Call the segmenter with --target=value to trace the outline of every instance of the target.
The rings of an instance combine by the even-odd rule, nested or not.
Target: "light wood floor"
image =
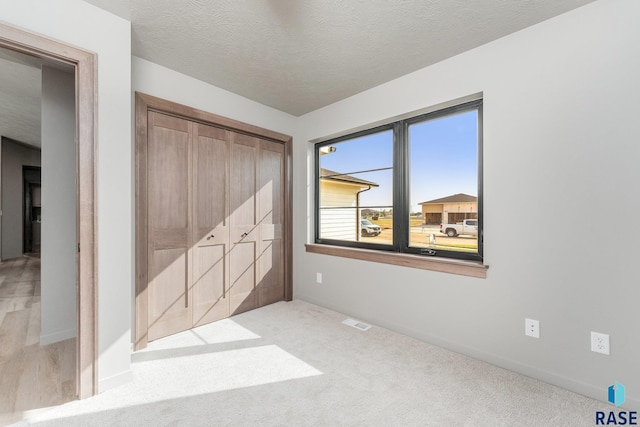
[[[75,338],[45,346],[39,346],[40,327],[40,258],[25,257],[0,262],[0,426],[20,420],[26,411],[57,405],[75,399]]]

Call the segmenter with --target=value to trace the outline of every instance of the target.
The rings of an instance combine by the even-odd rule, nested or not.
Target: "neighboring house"
[[[477,218],[478,213],[477,198],[478,197],[460,193],[449,196],[419,203],[422,207],[422,216],[424,224],[456,223],[468,218]]]
[[[327,239],[350,240],[357,240],[360,226],[360,218],[359,195],[363,192],[378,186],[378,184],[326,169],[320,169],[320,204],[321,208],[320,227],[320,237]]]

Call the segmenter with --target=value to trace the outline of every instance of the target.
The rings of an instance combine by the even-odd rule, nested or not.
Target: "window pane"
[[[476,253],[478,252],[478,200],[477,196],[478,182],[478,115],[476,109],[416,123],[409,126],[409,195],[410,205],[409,228],[409,246],[414,247]]]
[[[319,197],[319,239],[329,239],[392,245],[393,161],[393,136],[392,129],[344,141],[327,146],[319,147],[320,156]]]

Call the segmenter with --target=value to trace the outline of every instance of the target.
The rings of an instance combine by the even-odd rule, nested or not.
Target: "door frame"
[[[33,207],[33,202],[30,195],[32,186],[36,184],[41,187],[41,166],[36,166],[22,165],[23,198],[22,203],[23,213],[22,217],[23,221],[23,253],[33,252],[33,245],[29,245],[29,236],[33,241],[33,234],[32,223],[33,219],[30,211]],[[39,173],[40,178],[36,180],[27,177],[29,171]]]
[[[139,92],[135,92],[135,118],[136,134],[135,138],[136,214],[135,224],[136,244],[135,339],[134,350],[144,349],[148,343],[148,300],[147,287],[148,283],[147,222],[147,168],[148,112],[153,111],[183,118],[192,121],[227,129],[283,144],[285,148],[285,165],[284,176],[285,196],[283,237],[284,247],[284,285],[286,301],[292,301],[292,198],[293,194],[292,183],[292,137],[287,135],[245,123]]]
[[[97,394],[98,378],[97,365],[98,345],[97,298],[97,234],[96,221],[97,215],[96,192],[95,154],[97,142],[97,54],[0,22],[0,47],[19,52],[39,58],[73,66],[75,70],[76,110],[76,229],[78,244],[78,250],[76,258],[76,315],[77,336],[76,345],[76,392],[78,398],[83,399]]]

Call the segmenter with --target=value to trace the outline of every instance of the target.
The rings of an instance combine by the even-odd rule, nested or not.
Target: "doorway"
[[[28,256],[34,256],[38,257],[40,253],[41,239],[42,205],[41,167],[27,166],[23,166],[23,253]]]
[[[89,397],[97,393],[97,327],[96,312],[97,298],[96,257],[96,240],[95,167],[94,158],[96,123],[96,55],[54,40],[28,32],[0,22],[0,48],[30,56],[45,61],[55,67],[72,67],[75,83],[75,104],[76,166],[75,179],[77,183],[75,208],[76,212],[75,228],[78,249],[75,256],[76,284],[76,361],[75,366],[76,376],[75,395],[79,398]]]
[[[0,354],[2,369],[0,388],[0,413],[15,419],[21,417],[24,411],[75,399],[76,320],[76,182],[75,161],[76,157],[75,74],[72,66],[54,68],[46,61],[17,52],[0,49],[0,90],[5,94],[0,105],[0,128],[3,134],[0,157],[2,214],[1,219],[2,263],[0,267],[0,327],[4,350]],[[42,206],[48,219],[42,224]],[[40,244],[43,239],[46,243],[41,257]]]

